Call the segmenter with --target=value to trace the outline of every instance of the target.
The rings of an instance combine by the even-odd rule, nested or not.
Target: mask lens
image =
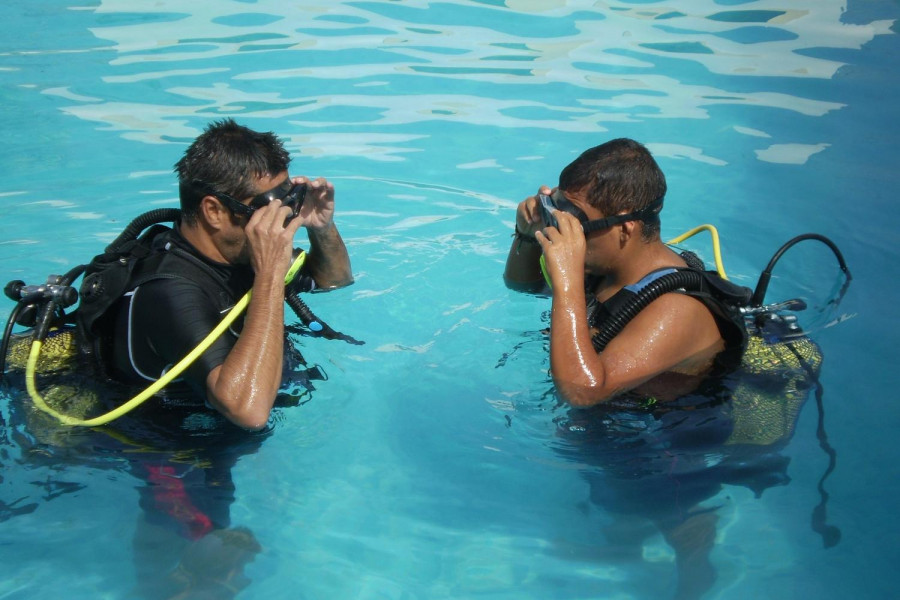
[[[553,199],[549,196],[542,194],[538,195],[540,213],[543,221],[547,226],[558,227],[558,224],[553,212],[557,207]]]
[[[552,197],[553,204],[557,209],[570,214],[574,216],[583,223],[589,220],[588,219],[587,215],[570,201],[560,190],[557,190]]]
[[[558,228],[558,224],[557,220],[553,215],[553,210],[560,210],[568,213],[576,217],[583,223],[588,220],[586,215],[577,207],[573,204],[559,191],[550,196],[539,194],[538,196],[540,213],[545,224],[551,226]]]
[[[296,217],[299,213],[304,201],[307,190],[307,186],[304,182],[300,184],[293,185],[287,193],[282,199],[282,204],[291,208],[292,213],[291,218]]]
[[[289,178],[288,178],[275,187],[254,197],[249,204],[252,208],[257,209],[261,208],[267,205],[272,201],[276,199],[282,199],[292,192],[293,185]]]

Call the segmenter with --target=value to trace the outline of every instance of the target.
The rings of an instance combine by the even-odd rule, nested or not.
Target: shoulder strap
[[[715,271],[700,271],[688,268],[684,269],[700,273],[703,284],[693,289],[685,289],[681,292],[696,298],[702,302],[713,315],[726,345],[726,350],[739,357],[747,347],[748,336],[745,319],[740,309],[748,305],[752,290],[723,279]]]
[[[637,293],[631,292],[625,302],[601,322],[591,323],[599,329],[592,339],[596,351],[602,352],[608,342],[623,329],[632,318],[652,301],[667,292],[678,292],[690,295],[703,302],[714,316],[728,347],[738,349],[741,353],[746,346],[747,333],[740,307],[746,305],[753,291],[723,280],[714,272],[702,271],[688,267],[677,269],[652,281]]]
[[[106,367],[101,357],[103,343],[101,329],[111,308],[130,288],[135,270],[142,264],[146,267],[148,262],[158,264],[161,259],[159,255],[153,253],[153,241],[170,229],[157,224],[149,228],[139,237],[118,245],[112,245],[102,254],[95,256],[86,267],[79,293],[80,303],[75,312],[76,335],[78,352],[83,362],[98,376],[106,376]]]
[[[588,319],[591,327],[598,327],[607,319],[618,312],[632,298],[651,283],[664,276],[676,272],[675,267],[666,267],[654,270],[635,283],[624,287],[604,302],[595,301],[592,297],[588,301]]]
[[[625,286],[624,289],[636,293],[654,281],[665,275],[676,272],[675,267],[663,267],[665,268],[656,269],[648,273],[640,280],[637,283]]]
[[[210,266],[183,249],[168,244],[157,250],[152,256],[142,261],[133,275],[132,279],[123,294],[133,290],[151,281],[162,279],[183,279],[208,281],[226,293],[231,292],[222,276]]]
[[[77,312],[77,324],[87,336],[93,332],[95,324],[124,293],[130,289],[135,269],[148,261],[157,263],[162,259],[153,253],[153,240],[170,229],[161,225],[154,225],[138,238],[128,242],[115,251],[108,251],[94,257],[86,268],[83,280],[79,290],[80,303]]]
[[[86,269],[79,293],[80,303],[75,313],[77,339],[79,353],[87,364],[98,374],[105,374],[106,367],[103,355],[104,338],[108,337],[111,309],[124,295],[140,286],[152,281],[162,279],[180,279],[209,281],[218,289],[228,292],[227,284],[209,265],[169,243],[161,244],[164,238],[158,237],[172,230],[159,224],[151,227],[138,238],[121,245],[116,249],[94,257]]]

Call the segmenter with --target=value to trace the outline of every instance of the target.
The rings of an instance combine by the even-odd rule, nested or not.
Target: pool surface
[[[900,5],[891,0],[686,0],[681,2],[548,0],[390,1],[115,0],[78,2],[9,2],[0,29],[0,131],[0,279],[39,283],[99,253],[135,215],[178,203],[172,166],[209,121],[226,117],[282,137],[293,156],[291,174],[328,177],[337,187],[336,219],[350,252],[356,283],[344,290],[308,296],[308,304],[331,326],[365,342],[364,346],[299,336],[300,351],[329,375],[295,406],[279,408],[266,434],[236,437],[205,429],[201,416],[181,438],[161,423],[86,430],[59,428],[36,415],[27,396],[14,386],[0,389],[0,598],[223,598],[400,599],[890,598],[898,588],[897,448],[896,357],[900,212],[896,207]],[[839,244],[854,278],[839,306],[827,305],[843,281],[832,256],[822,245],[800,245],[778,262],[768,299],[804,298],[810,308],[798,316],[824,354],[818,388],[809,388],[791,439],[776,449],[745,456],[732,455],[708,421],[688,426],[631,415],[611,418],[623,435],[616,443],[592,438],[597,422],[559,404],[548,376],[546,328],[550,299],[507,291],[501,277],[518,204],[587,148],[620,136],[645,142],[666,174],[669,190],[661,224],[665,240],[706,222],[718,227],[728,277],[751,288],[772,254],[794,235],[817,231]],[[687,244],[712,261],[709,239],[698,235]],[[657,441],[632,454],[628,435]],[[665,431],[700,431],[686,446]],[[3,301],[0,316],[5,324],[14,303]]]

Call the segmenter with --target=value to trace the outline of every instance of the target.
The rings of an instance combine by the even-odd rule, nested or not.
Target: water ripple
[[[137,9],[127,0],[105,0],[96,8],[97,24],[90,31],[114,52],[102,80],[43,90],[73,102],[63,110],[82,119],[102,123],[130,138],[154,144],[189,138],[197,132],[176,119],[223,114],[285,119],[302,128],[328,130],[328,143],[308,137],[294,140],[306,153],[364,157],[379,161],[404,161],[421,148],[422,138],[385,130],[428,121],[573,133],[606,132],[612,124],[657,119],[708,119],[712,107],[734,105],[820,116],[841,108],[842,103],[784,92],[773,78],[831,79],[843,63],[815,51],[822,48],[859,48],[877,35],[890,33],[891,20],[854,24],[841,22],[845,2],[809,0],[789,3],[761,0],[744,7],[725,9],[713,0],[682,2],[677,11],[662,3],[608,2],[602,9],[584,1],[530,1],[433,3],[420,0],[405,3],[255,2],[252,12],[210,0],[192,3],[189,15],[173,0],[163,0]],[[160,93],[139,104],[113,100],[121,95],[98,90],[98,86],[142,85],[155,81]],[[342,132],[348,125],[378,128],[379,132]],[[755,78],[752,92],[740,80]]]

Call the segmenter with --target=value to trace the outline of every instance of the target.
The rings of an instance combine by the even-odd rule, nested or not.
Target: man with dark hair
[[[594,406],[632,389],[660,400],[669,400],[692,390],[709,371],[725,345],[724,331],[730,324],[715,311],[715,299],[684,293],[666,293],[645,307],[598,353],[592,343],[592,333],[617,312],[624,302],[655,279],[687,265],[684,258],[667,247],[660,239],[659,215],[666,190],[665,177],[646,148],[631,139],[616,139],[586,151],[561,172],[558,188],[541,187],[538,194],[521,202],[517,209],[515,234],[503,277],[509,287],[523,291],[540,291],[545,284],[539,261],[542,253],[552,291],[550,339],[550,366],[558,394],[574,407]]]
[[[109,357],[111,376],[124,382],[138,384],[156,380],[206,338],[247,290],[253,292],[239,334],[227,330],[183,373],[187,383],[206,403],[237,425],[252,430],[265,426],[283,378],[285,276],[292,262],[293,237],[302,225],[308,231],[310,246],[307,258],[293,285],[299,290],[328,289],[349,285],[353,281],[347,249],[334,223],[334,186],[325,179],[288,176],[289,155],[275,134],[256,132],[227,119],[213,123],[195,140],[175,166],[180,188],[181,219],[175,228],[153,239],[153,252],[161,257],[145,281],[129,292],[115,307]]]

